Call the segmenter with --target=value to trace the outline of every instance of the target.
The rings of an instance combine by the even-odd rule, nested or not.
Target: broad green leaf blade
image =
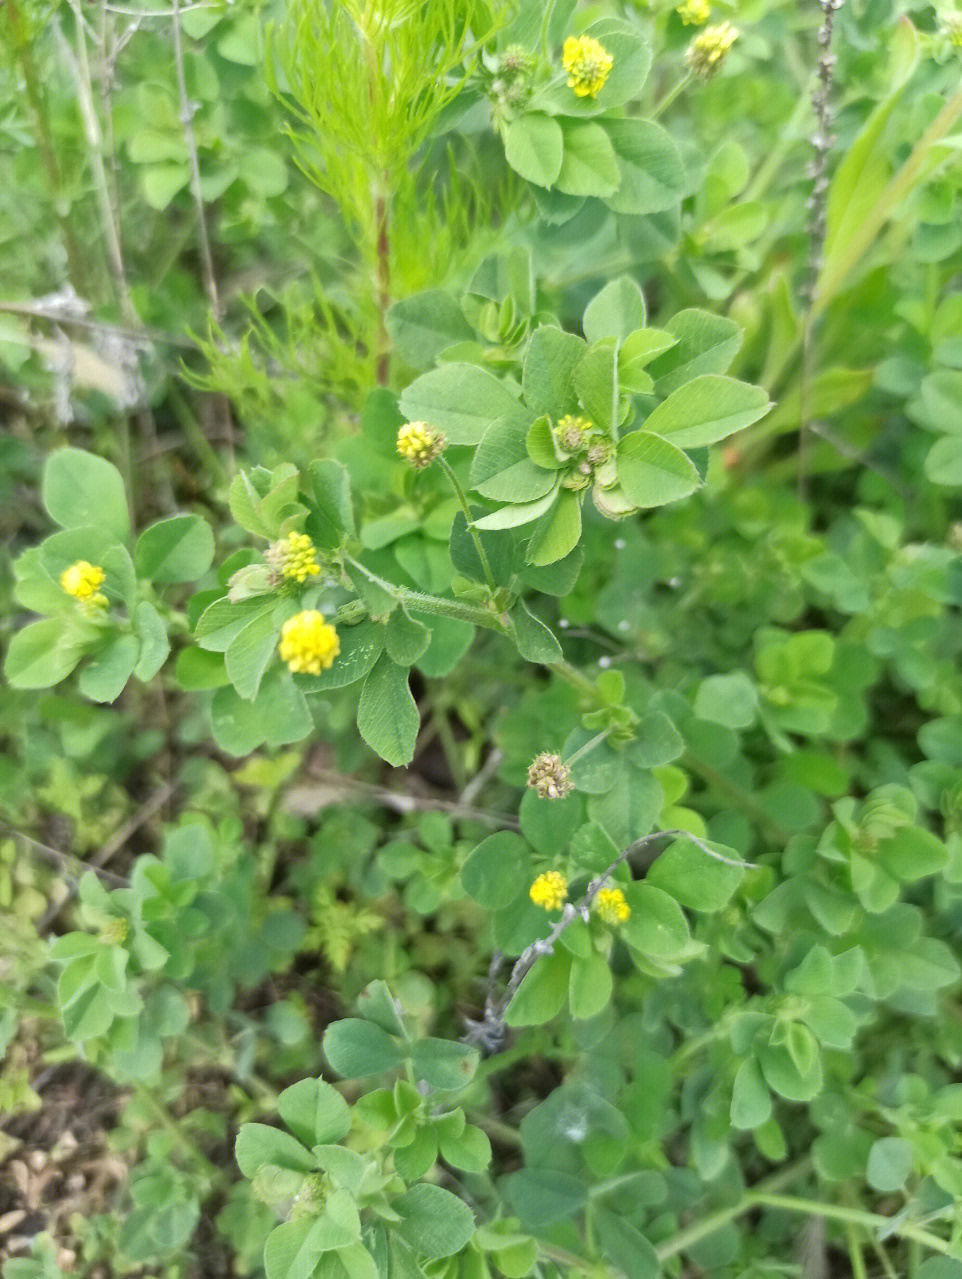
[[[572,1017],[579,1020],[586,1020],[598,1015],[607,1005],[612,995],[613,983],[611,971],[608,961],[596,951],[592,950],[586,958],[575,958],[572,962],[569,984],[569,1000]]]
[[[556,486],[555,472],[537,466],[529,456],[527,448],[528,421],[514,419],[496,422],[488,429],[476,451],[471,470],[471,485],[479,493],[490,500],[517,503],[528,503],[542,498]]]
[[[42,485],[42,498],[45,508],[56,523],[66,528],[91,525],[107,531],[123,543],[129,535],[130,525],[126,494],[120,473],[111,463],[91,453],[72,447],[57,449],[49,458],[44,469]]]
[[[575,412],[576,402],[572,381],[573,372],[586,353],[586,343],[577,336],[543,324],[532,334],[524,360],[522,385],[525,402],[535,416],[547,415],[556,421],[566,413]]]
[[[697,470],[691,460],[675,445],[662,438],[647,431],[637,431],[624,436],[619,443],[617,457],[618,481],[627,498],[641,508],[654,507],[678,500],[694,492],[702,484]]]
[[[67,677],[77,665],[83,653],[83,648],[71,640],[64,621],[60,618],[48,618],[27,625],[13,635],[8,647],[4,663],[4,674],[13,687],[23,689],[37,689],[50,687]]]
[[[644,424],[645,431],[667,438],[680,448],[696,448],[713,444],[750,425],[764,416],[771,406],[765,390],[728,377],[717,375],[702,375],[675,390],[651,412]]]
[[[564,154],[557,182],[558,189],[567,195],[605,197],[614,194],[621,180],[617,158],[607,133],[601,125],[593,122],[576,122],[570,119],[563,122]]]
[[[428,369],[445,348],[473,339],[474,335],[454,297],[441,290],[430,290],[395,302],[389,309],[386,316],[386,328],[401,359],[415,369]]]
[[[479,1053],[477,1049],[454,1041],[436,1038],[426,1038],[413,1044],[411,1056],[413,1070],[418,1078],[424,1080],[433,1088],[445,1090],[457,1089],[465,1086],[473,1079],[479,1060]]]
[[[588,416],[599,426],[612,433],[619,422],[618,354],[616,340],[607,337],[591,347],[575,371],[573,377],[573,383]]]
[[[324,1052],[333,1069],[345,1078],[359,1078],[392,1070],[401,1064],[403,1057],[393,1038],[381,1027],[375,1023],[355,1018],[350,1018],[329,1024],[324,1034],[323,1041]]]
[[[135,635],[123,634],[117,636],[92,656],[80,673],[78,686],[82,694],[95,702],[111,703],[119,696],[132,674],[140,653],[140,644]]]
[[[687,920],[676,900],[666,892],[650,884],[637,882],[627,886],[624,891],[631,910],[630,918],[619,926],[619,933],[627,944],[643,953],[657,957],[668,957],[682,952],[689,943],[690,937]]]
[[[646,877],[646,881],[668,892],[684,906],[702,912],[713,912],[721,909],[728,903],[744,876],[744,869],[718,861],[689,840],[682,839],[674,842],[655,860]],[[716,850],[731,860],[736,860],[734,850],[720,845]]]
[[[373,750],[394,767],[407,765],[413,757],[419,726],[419,713],[408,686],[408,671],[391,660],[386,654],[382,654],[366,679],[360,695],[357,717],[358,729],[364,739]]]
[[[581,506],[578,493],[563,489],[559,493],[558,500],[541,519],[536,526],[528,545],[526,560],[529,565],[542,566],[552,564],[568,555],[578,543],[581,535]]]
[[[561,660],[562,656],[561,646],[551,629],[542,621],[530,612],[524,602],[520,601],[510,614],[512,636],[522,657],[527,661],[549,666]]]
[[[621,276],[605,285],[594,297],[585,309],[583,320],[583,331],[588,342],[592,344],[606,338],[614,338],[619,345],[634,331],[643,329],[646,321],[646,305],[641,290],[635,281],[626,276]]]
[[[667,131],[652,121],[626,119],[608,121],[608,135],[612,143],[620,173],[620,183],[617,191],[607,199],[608,206],[616,213],[643,215],[658,213],[673,209],[686,193],[687,177],[679,152]]]
[[[143,682],[147,682],[157,674],[170,652],[170,645],[165,624],[157,610],[149,601],[143,600],[137,604],[133,619],[135,631],[140,641],[140,652],[133,674]],[[192,651],[206,655],[202,649],[184,651]]]
[[[246,1123],[241,1126],[235,1145],[235,1156],[238,1166],[246,1178],[253,1179],[262,1167],[269,1165],[300,1172],[309,1172],[315,1167],[312,1155],[297,1139],[281,1129],[258,1123]]]
[[[505,1014],[505,1023],[510,1026],[541,1025],[555,1017],[566,1004],[570,980],[571,956],[565,951],[561,950],[537,959],[522,981]]]
[[[517,527],[534,522],[552,506],[557,496],[557,490],[554,486],[545,496],[535,501],[523,503],[512,503],[474,521],[474,528],[484,531],[494,531]]]
[[[542,187],[551,187],[557,179],[561,168],[563,151],[563,137],[561,128],[556,119],[540,112],[527,112],[506,123],[503,134],[506,161],[525,180]]]
[[[400,397],[400,409],[409,420],[422,420],[442,431],[452,444],[478,444],[490,426],[501,419],[523,420],[525,415],[520,404],[506,387],[487,371],[470,364],[452,363],[425,374],[409,385]]]
[[[225,664],[227,673],[239,696],[250,702],[256,696],[265,671],[276,651],[279,631],[272,611],[259,613],[240,631],[234,636],[225,652]]]
[[[352,536],[356,533],[349,472],[344,465],[334,459],[326,458],[311,463],[310,474],[316,509],[309,514],[305,527],[317,546],[325,548],[339,546],[345,534]]]
[[[162,583],[177,583],[193,581],[203,576],[211,564],[214,553],[214,541],[212,531],[206,521],[195,515],[179,515],[158,522],[145,529],[137,540],[134,553],[134,562],[138,576]]]
[[[680,386],[703,373],[725,373],[741,344],[743,335],[738,325],[730,319],[697,309],[688,309],[678,313],[665,323],[664,329],[678,340],[676,344],[651,364],[648,371],[655,380],[657,394],[663,398]]]
[[[384,648],[385,640],[385,625],[368,620],[355,625],[338,627],[340,651],[331,667],[316,676],[310,675],[298,676],[298,683],[303,692],[308,694],[319,691],[349,686],[366,676],[376,663]]]
[[[466,1204],[441,1187],[428,1183],[421,1183],[411,1187],[405,1194],[392,1202],[391,1207],[401,1216],[401,1222],[397,1228],[401,1235],[419,1255],[434,1258],[450,1256],[460,1251],[474,1234],[475,1224],[473,1214]]]
[[[333,1087],[321,1079],[309,1078],[300,1081],[281,1092],[278,1098],[278,1111],[295,1136],[308,1147],[339,1142],[351,1130],[351,1111],[342,1095]]]
[[[498,910],[510,905],[526,888],[530,878],[530,856],[528,846],[520,836],[510,831],[499,831],[483,840],[470,854],[461,869],[461,880],[466,893],[487,910]]]

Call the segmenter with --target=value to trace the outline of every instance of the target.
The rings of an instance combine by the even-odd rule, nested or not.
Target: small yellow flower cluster
[[[100,932],[100,940],[107,945],[122,945],[129,935],[129,924],[125,919],[112,915],[102,926]]]
[[[318,610],[304,610],[285,622],[282,628],[278,654],[292,672],[318,675],[333,664],[340,651],[340,643],[335,628],[326,622]]]
[[[594,901],[594,906],[597,914],[604,922],[613,925],[623,923],[630,917],[631,909],[627,902],[624,892],[620,888],[604,887],[598,891]]]
[[[286,537],[272,544],[266,555],[267,562],[283,579],[303,583],[308,577],[319,575],[320,569],[314,544],[308,533],[290,532]]]
[[[425,422],[417,421],[407,423],[400,428],[397,438],[397,452],[417,469],[422,469],[430,465],[442,452],[446,443],[445,437]]]
[[[558,441],[567,452],[578,452],[587,446],[590,437],[595,428],[593,422],[584,417],[567,414],[558,421],[555,431]]]
[[[684,2],[677,6],[676,11],[684,25],[702,25],[710,18],[711,10],[709,0],[684,0]]]
[[[940,29],[952,45],[958,48],[962,48],[962,12],[954,12],[943,16]]]
[[[552,870],[543,873],[537,877],[530,887],[529,894],[531,902],[547,911],[557,910],[562,907],[567,897],[568,889],[568,882],[565,876],[560,872]]]
[[[591,36],[567,37],[564,43],[562,57],[563,68],[568,74],[568,85],[578,97],[595,97],[603,87],[607,80],[613,65],[613,58],[597,40]]]
[[[686,52],[685,60],[692,73],[707,79],[714,75],[738,37],[738,30],[731,24],[726,22],[716,26],[708,27],[692,40]]]
[[[64,592],[75,599],[87,608],[100,608],[108,606],[108,599],[99,589],[105,581],[105,573],[102,568],[81,560],[71,565],[62,572],[59,581]]]

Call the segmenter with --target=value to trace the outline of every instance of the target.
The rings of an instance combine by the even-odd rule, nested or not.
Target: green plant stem
[[[692,72],[688,73],[675,82],[673,87],[650,112],[648,118],[654,120],[661,116],[664,112],[684,91],[689,85],[693,78]]]
[[[571,755],[562,762],[569,767],[585,756],[608,737],[610,729],[606,729],[597,734]]]
[[[676,1069],[696,1055],[704,1048],[724,1037],[728,1033],[729,1019],[724,1016],[718,1023],[709,1030],[684,1043],[674,1052],[669,1060],[670,1065]]]
[[[710,786],[722,792],[774,840],[783,846],[790,837],[789,832],[767,814],[754,798],[740,786],[710,765],[690,752],[686,752],[682,760],[682,766],[694,773]]]
[[[573,687],[594,702],[600,702],[601,699],[596,685],[565,659],[562,659],[549,667],[552,670]]]
[[[438,597],[399,586],[392,586],[391,590],[400,604],[410,609],[432,615],[444,616],[503,633],[506,629],[503,620],[496,614],[484,608]],[[356,623],[369,616],[369,610],[361,600],[354,600],[338,609],[335,614],[335,622],[344,625]]]
[[[945,1254],[949,1251],[949,1242],[919,1227],[908,1224],[896,1225],[890,1218],[860,1209],[828,1204],[797,1197],[766,1193],[751,1193],[747,1207],[757,1206],[821,1217],[828,1219],[865,1227],[872,1230],[885,1229],[918,1245],[923,1245],[937,1252]]]
[[[463,790],[468,781],[458,743],[454,735],[445,705],[436,705],[433,717],[437,728],[439,740],[450,772],[459,793]]]
[[[219,456],[210,443],[190,405],[177,386],[176,382],[172,381],[168,393],[172,405],[188,442],[201,464],[207,467],[215,481],[225,486],[229,483],[229,475]]]
[[[498,1141],[518,1150],[522,1144],[520,1134],[516,1129],[502,1121],[488,1116],[480,1112],[469,1112],[470,1122],[481,1128]]]
[[[595,1263],[576,1255],[561,1247],[538,1240],[538,1249],[542,1257],[559,1265],[567,1267],[574,1273],[599,1279],[610,1279],[611,1272],[607,1267],[601,1268]]]
[[[856,1229],[852,1223],[846,1223],[845,1230],[847,1244],[853,1279],[867,1279],[867,1273],[862,1249]]]
[[[444,456],[440,455],[437,459],[439,465],[452,487],[465,518],[468,531],[472,539],[479,558],[488,588],[493,596],[497,593],[497,588],[487,555],[479,533],[474,526],[466,495],[453,469]]]
[[[796,131],[807,117],[811,108],[808,99],[803,96],[798,99],[794,110],[786,124],[782,127],[779,138],[774,145],[767,153],[763,162],[740,197],[740,201],[747,203],[757,201],[764,196],[792,148],[801,145]],[[749,273],[739,274],[738,281],[739,286]]]
[[[377,579],[381,585],[390,590],[399,603],[408,609],[432,615],[448,617],[503,634],[508,633],[508,624],[505,616],[485,607],[447,599],[416,591]],[[543,664],[596,704],[602,702],[596,685],[562,657],[558,662]],[[369,610],[361,600],[354,600],[338,608],[334,616],[335,624],[350,625],[361,621],[369,616]]]
[[[780,1170],[761,1184],[758,1191],[749,1191],[736,1203],[710,1214],[656,1246],[655,1250],[659,1260],[663,1262],[685,1251],[733,1220],[758,1205],[759,1195],[789,1185],[808,1171],[810,1167],[810,1160],[807,1156]]]
[[[181,1128],[174,1120],[166,1109],[144,1085],[135,1082],[134,1091],[137,1099],[145,1104],[161,1125],[176,1141],[178,1145],[194,1159],[207,1176],[213,1177],[217,1171],[200,1148]]]

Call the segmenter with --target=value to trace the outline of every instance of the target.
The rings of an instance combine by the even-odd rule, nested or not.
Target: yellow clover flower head
[[[543,752],[535,758],[528,770],[527,783],[542,799],[562,799],[574,789],[569,768],[557,754]]]
[[[563,68],[568,74],[568,85],[578,97],[595,97],[605,84],[613,65],[613,58],[597,40],[591,36],[567,37],[564,43],[562,57]]]
[[[272,544],[265,557],[270,567],[284,580],[302,583],[309,577],[318,575],[320,571],[316,549],[312,540],[308,534],[300,532],[289,532],[287,536]]]
[[[620,888],[610,887],[603,887],[598,892],[594,901],[594,908],[599,917],[607,924],[614,925],[626,922],[631,913],[631,909],[627,902],[624,892]]]
[[[282,627],[278,650],[281,658],[292,672],[318,675],[332,665],[340,650],[339,639],[335,628],[325,621],[323,616],[318,610],[303,610],[288,620]]]
[[[423,469],[430,465],[442,452],[446,444],[445,437],[424,421],[408,422],[399,429],[397,439],[397,452],[417,469]]]
[[[529,896],[533,903],[547,911],[559,910],[566,901],[568,890],[568,882],[566,878],[561,872],[552,870],[543,873],[537,877],[530,887]]]
[[[726,22],[716,26],[707,27],[693,39],[686,50],[685,61],[692,73],[706,79],[714,75],[721,65],[739,34],[736,28],[730,23]]]
[[[941,23],[942,34],[946,36],[952,46],[962,49],[962,12],[954,12],[943,15]]]
[[[588,445],[589,439],[594,429],[594,425],[588,418],[567,414],[559,420],[555,429],[557,438],[562,447],[569,453],[583,451]]]
[[[711,10],[709,0],[686,0],[677,6],[676,11],[684,25],[702,25],[710,18]]]
[[[100,932],[100,940],[106,945],[122,945],[127,938],[130,932],[128,921],[120,917],[112,916],[102,926]]]
[[[72,564],[61,573],[59,583],[64,592],[88,608],[105,607],[108,603],[107,597],[99,590],[105,580],[105,573],[102,568],[81,560]]]

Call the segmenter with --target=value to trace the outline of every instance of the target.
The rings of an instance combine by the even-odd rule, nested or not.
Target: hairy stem
[[[437,459],[438,463],[453,489],[465,518],[467,528],[475,546],[489,590],[493,597],[497,592],[497,588],[489,561],[479,533],[474,526],[466,495],[453,469],[444,456],[440,455]]]

